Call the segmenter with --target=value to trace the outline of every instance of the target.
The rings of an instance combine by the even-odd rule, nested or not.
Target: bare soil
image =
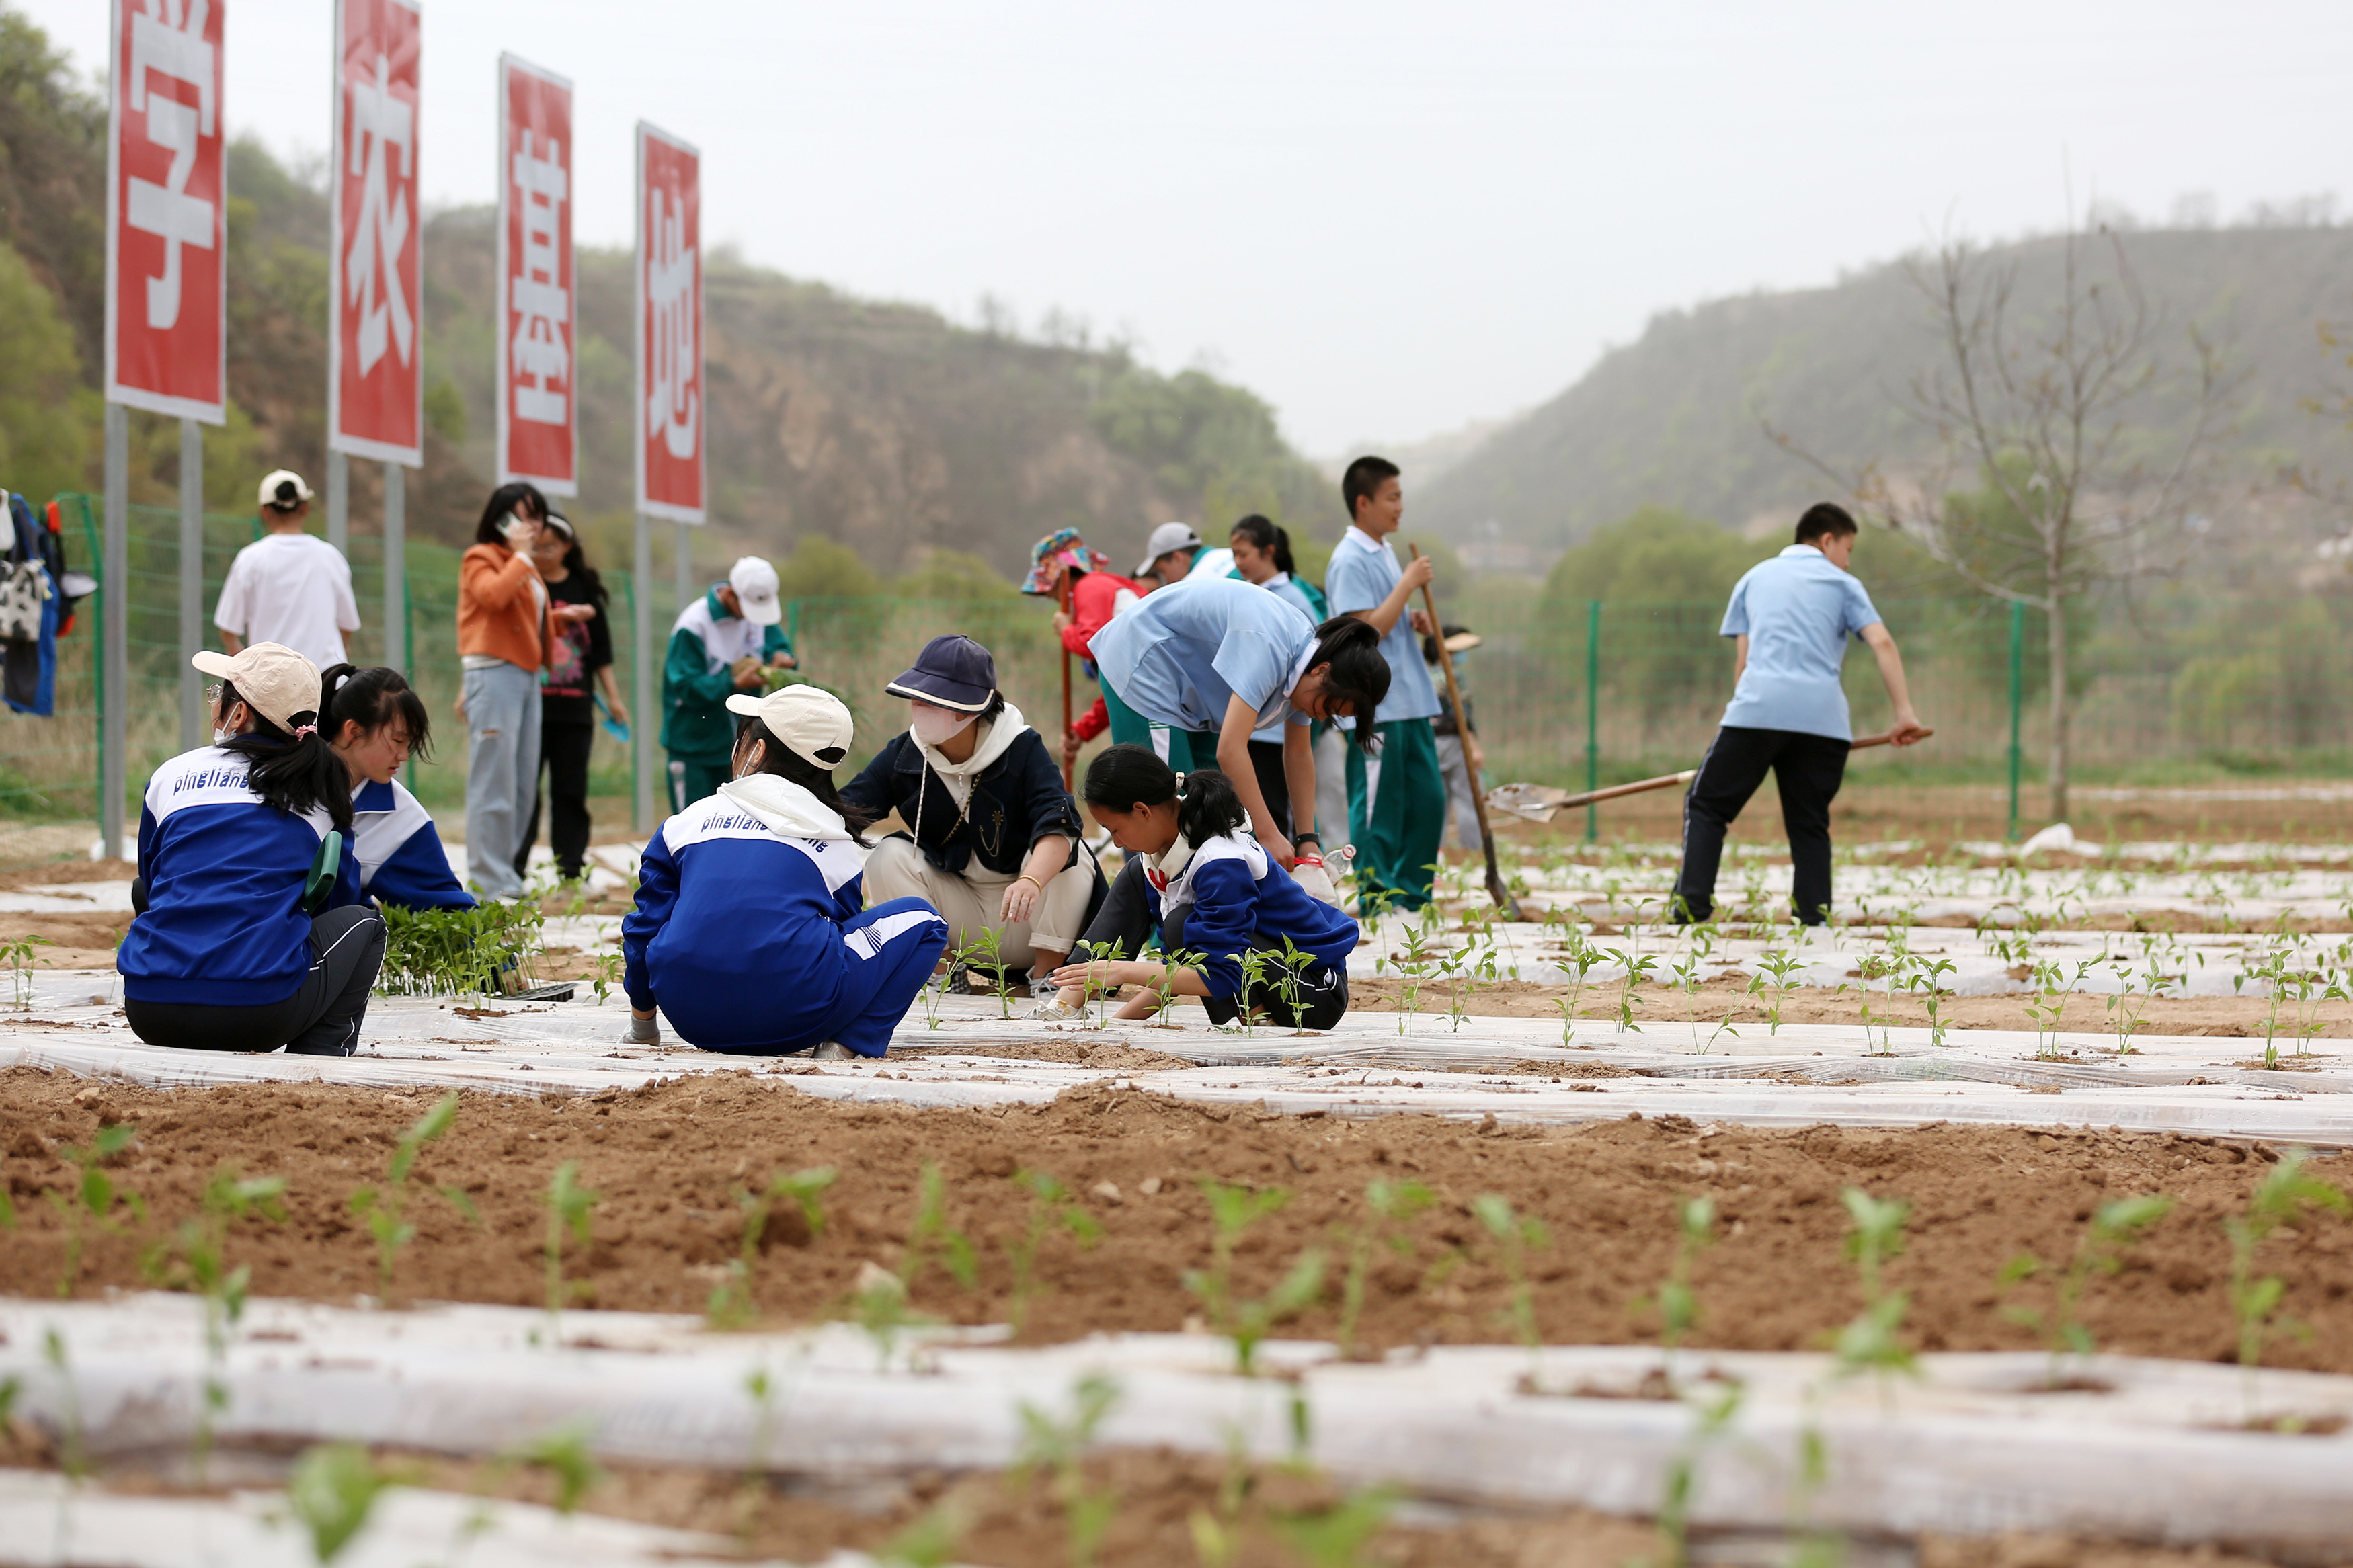
[[[1361,1348],[1504,1339],[1509,1286],[1469,1200],[1495,1192],[1550,1227],[1531,1265],[1540,1332],[1551,1342],[1641,1342],[1657,1324],[1637,1306],[1667,1271],[1677,1199],[1704,1193],[1717,1199],[1722,1240],[1698,1258],[1699,1344],[1774,1350],[1816,1348],[1859,1309],[1839,1191],[1850,1184],[1913,1204],[1909,1246],[1888,1277],[1914,1298],[1906,1332],[1921,1350],[2031,1348],[2036,1341],[2002,1314],[1995,1271],[2021,1251],[2055,1262],[2072,1255],[2094,1205],[2131,1193],[2167,1192],[2179,1201],[2114,1278],[2094,1284],[2084,1317],[2104,1349],[2206,1361],[2234,1354],[2223,1218],[2242,1209],[2271,1152],[2175,1136],[1930,1126],[1902,1132],[1704,1131],[1679,1118],[1535,1130],[1400,1114],[1365,1121],[1178,1104],[1138,1089],[1087,1089],[1041,1107],[955,1110],[838,1104],[794,1093],[789,1079],[740,1073],[573,1100],[466,1095],[453,1131],[423,1154],[417,1182],[462,1187],[480,1208],[476,1226],[427,1189],[410,1204],[420,1235],[401,1258],[390,1299],[543,1303],[543,1191],[565,1160],[601,1194],[590,1247],[567,1254],[565,1269],[597,1307],[699,1311],[739,1245],[738,1192],[781,1171],[833,1166],[821,1235],[784,1204],[758,1239],[753,1289],[769,1322],[802,1323],[841,1312],[866,1262],[895,1268],[919,1205],[919,1168],[936,1162],[948,1180],[949,1220],[970,1233],[983,1261],[976,1290],[927,1268],[913,1286],[915,1307],[953,1322],[1006,1321],[1012,1281],[1005,1247],[1029,1221],[1024,1169],[1060,1176],[1103,1229],[1092,1247],[1057,1233],[1041,1252],[1029,1339],[1181,1328],[1198,1309],[1178,1275],[1208,1260],[1211,1229],[1198,1179],[1285,1188],[1290,1200],[1238,1247],[1236,1289],[1261,1292],[1308,1247],[1345,1258],[1373,1178],[1425,1183],[1438,1201],[1401,1230],[1406,1251],[1376,1250],[1359,1333]],[[75,1291],[141,1288],[140,1251],[195,1210],[206,1180],[225,1165],[288,1177],[287,1220],[239,1224],[230,1249],[261,1294],[340,1300],[378,1289],[373,1246],[347,1202],[354,1186],[381,1182],[393,1139],[429,1106],[428,1095],[288,1084],[153,1091],[16,1068],[0,1075],[0,1158],[19,1224],[0,1235],[0,1290],[45,1296],[59,1287],[65,1236],[58,1205],[75,1184],[64,1145],[88,1146],[102,1118],[139,1130],[112,1173],[146,1207],[92,1237]],[[2283,1310],[2311,1326],[2267,1352],[2277,1364],[2353,1373],[2353,1221],[2321,1215],[2274,1233],[2257,1262],[2288,1281]],[[1332,1336],[1336,1289],[1284,1331]],[[2313,1168],[2342,1185],[2353,1158],[2323,1158]]]

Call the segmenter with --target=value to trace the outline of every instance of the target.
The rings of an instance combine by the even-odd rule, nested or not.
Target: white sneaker
[[[1071,1006],[1062,1000],[1057,992],[1051,999],[1042,1002],[1027,1016],[1029,1021],[1060,1024],[1082,1021],[1086,1016],[1085,1005]]]
[[[836,1060],[850,1058],[855,1054],[838,1042],[828,1041],[820,1044],[810,1052],[811,1059],[825,1060]]]

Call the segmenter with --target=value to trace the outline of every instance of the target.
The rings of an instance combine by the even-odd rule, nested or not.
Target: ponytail
[[[299,816],[324,808],[336,830],[350,830],[353,819],[349,774],[341,758],[332,751],[323,715],[330,708],[336,681],[349,674],[353,667],[339,664],[323,678],[317,708],[290,715],[295,732],[281,729],[237,693],[232,682],[223,682],[219,711],[226,712],[243,701],[257,728],[224,742],[222,748],[248,761],[248,783],[266,804]]]
[[[1392,674],[1380,650],[1381,636],[1370,624],[1353,616],[1341,616],[1327,621],[1315,629],[1315,645],[1308,667],[1329,666],[1324,677],[1324,692],[1329,700],[1347,703],[1356,721],[1353,733],[1356,745],[1369,756],[1377,749],[1374,715],[1389,690]]]
[[[1238,534],[1248,539],[1254,548],[1270,555],[1278,572],[1287,574],[1296,574],[1295,562],[1287,531],[1263,515],[1251,514],[1240,519],[1229,531],[1229,537]]]
[[[1113,813],[1130,813],[1141,805],[1159,806],[1176,802],[1180,835],[1196,847],[1213,837],[1243,830],[1249,817],[1226,775],[1216,770],[1200,770],[1180,777],[1150,747],[1123,742],[1104,749],[1091,763],[1082,791],[1087,804]]]
[[[1250,817],[1224,773],[1214,770],[1198,770],[1177,779],[1178,817],[1180,832],[1187,842],[1197,847],[1216,837],[1245,831]]]
[[[345,723],[356,723],[364,734],[374,734],[398,718],[406,731],[410,756],[425,761],[430,761],[429,715],[421,699],[400,671],[384,666],[360,668],[345,663],[331,668],[322,678],[327,699],[327,721],[320,726],[331,742],[341,740]]]

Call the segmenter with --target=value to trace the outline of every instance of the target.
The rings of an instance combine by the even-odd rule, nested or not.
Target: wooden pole
[[[1072,690],[1071,658],[1067,646],[1062,644],[1058,630],[1057,640],[1060,652],[1061,738],[1065,748],[1072,731]],[[1065,568],[1060,577],[1057,595],[1060,610],[1067,616],[1072,613],[1073,594],[1070,571]],[[1061,771],[1066,791],[1072,789],[1073,769],[1071,763],[1064,761]]]
[[[1493,836],[1485,804],[1484,794],[1469,756],[1475,737],[1462,700],[1451,652],[1447,647],[1430,584],[1423,583],[1422,593],[1453,711],[1459,737],[1464,747],[1466,772],[1471,772],[1471,792],[1482,837],[1485,863],[1487,889],[1506,920],[1520,920],[1519,907],[1500,876]],[[1419,546],[1408,544],[1414,559],[1419,559]]]
[[[1588,806],[1608,800],[1686,784],[1695,776],[1697,769],[1680,772],[1568,795],[1557,801],[1546,803],[1540,808],[1548,815],[1563,810]],[[1881,733],[1851,741],[1851,750],[1860,750],[1888,745],[1892,742],[1892,733]],[[1921,739],[1934,735],[1933,730],[1923,730]],[[1483,822],[1484,802],[1482,795],[1481,804]]]

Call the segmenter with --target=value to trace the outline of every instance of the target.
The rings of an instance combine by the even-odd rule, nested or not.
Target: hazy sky
[[[430,201],[473,204],[493,198],[494,58],[503,47],[574,79],[580,137],[578,237],[628,243],[632,123],[646,117],[703,148],[705,232],[761,263],[863,294],[927,302],[966,322],[991,291],[1032,325],[1051,306],[1133,336],[1155,365],[1208,364],[1267,396],[1303,448],[1326,455],[1361,437],[1411,438],[1546,399],[1659,310],[1753,289],[1818,285],[1951,226],[1985,237],[2056,226],[2069,166],[2076,186],[2161,216],[2183,192],[2212,192],[2226,220],[2256,200],[2353,188],[2347,168],[2353,6],[2341,0],[1976,0],[1967,5],[1827,4],[1293,4],[1199,0],[1155,13],[1095,4],[755,4],[746,0],[425,0],[423,179]],[[330,0],[227,0],[227,119],[282,152],[322,152],[329,136]],[[93,71],[104,68],[105,0],[4,0],[26,10]]]

